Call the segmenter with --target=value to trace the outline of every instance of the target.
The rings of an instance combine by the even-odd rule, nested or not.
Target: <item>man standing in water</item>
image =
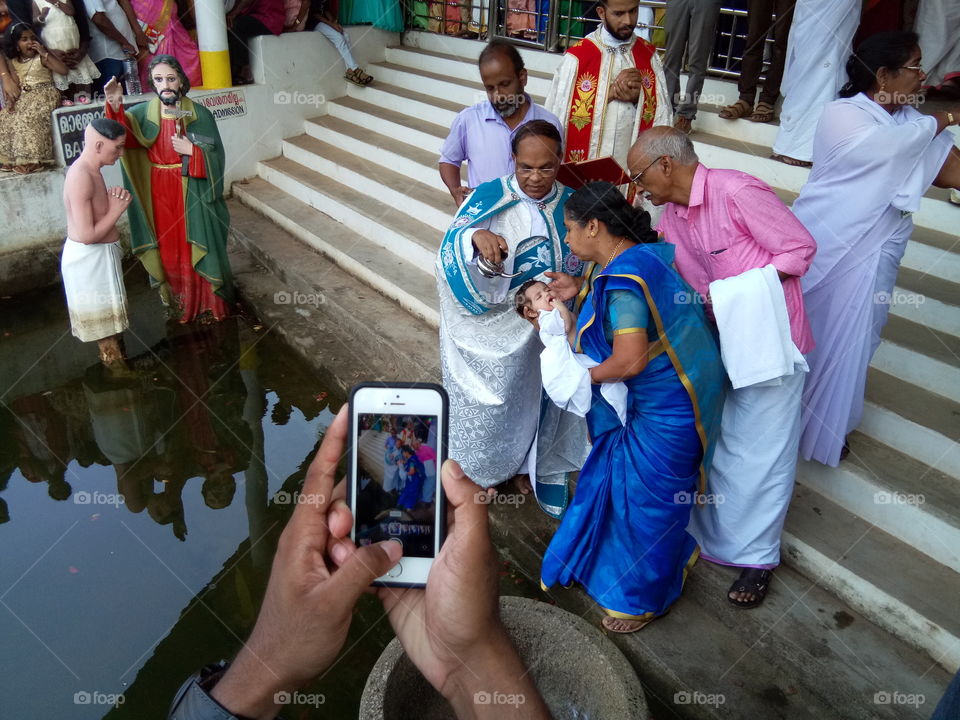
[[[86,127],[82,153],[67,172],[64,189],[64,200],[67,217],[67,235],[61,259],[61,271],[73,334],[83,342],[98,341],[100,360],[108,366],[123,362],[122,332],[129,326],[121,264],[121,255],[116,224],[131,202],[130,192],[121,187],[106,188],[100,169],[117,161],[122,154],[126,136],[123,126],[112,120],[98,117]]]

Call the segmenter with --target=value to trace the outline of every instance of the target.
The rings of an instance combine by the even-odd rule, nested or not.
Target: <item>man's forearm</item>
[[[461,187],[462,183],[461,178],[461,167],[445,162],[439,162],[439,168],[441,179],[451,193]]]
[[[106,15],[98,12],[94,14],[92,19],[94,23],[106,36],[115,41],[122,46],[129,45],[128,41],[116,28]]]

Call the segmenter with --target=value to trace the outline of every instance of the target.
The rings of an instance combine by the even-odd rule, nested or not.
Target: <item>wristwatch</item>
[[[168,714],[168,720],[248,720],[231,713],[210,696],[209,692],[222,677],[230,664],[222,659],[219,663],[207,665],[185,681],[178,691]]]

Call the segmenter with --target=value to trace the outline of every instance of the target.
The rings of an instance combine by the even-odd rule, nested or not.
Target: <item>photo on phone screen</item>
[[[355,493],[355,542],[359,547],[394,538],[402,541],[404,558],[433,558],[435,554],[437,502],[439,462],[438,458],[440,431],[438,415],[402,414],[360,412],[357,416],[355,446],[356,450],[357,478]]]

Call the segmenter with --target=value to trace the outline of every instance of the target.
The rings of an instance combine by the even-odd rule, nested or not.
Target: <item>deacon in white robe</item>
[[[92,121],[85,131],[82,153],[67,172],[64,188],[64,200],[67,217],[67,235],[61,259],[61,271],[73,334],[83,342],[98,341],[101,362],[108,365],[123,361],[123,351],[121,342],[123,330],[129,326],[126,309],[126,297],[120,260],[121,255],[116,224],[132,200],[129,191],[122,187],[106,188],[99,169],[115,163],[122,153],[126,136],[123,125],[103,117]]]
[[[450,397],[449,453],[478,485],[490,487],[527,471],[527,459],[540,425],[542,393],[539,365],[540,343],[532,326],[515,312],[513,293],[528,278],[545,278],[544,272],[579,274],[582,264],[564,243],[563,202],[571,191],[552,180],[559,162],[560,133],[547,121],[534,121],[523,126],[514,139],[517,174],[481,184],[464,203],[441,245],[436,264],[441,317],[440,342],[443,383]],[[560,474],[557,457],[570,457],[565,471],[579,469],[588,448],[584,426],[570,432],[553,417],[548,438],[542,433],[538,441],[542,461],[536,465]],[[476,265],[482,250],[485,257],[491,232],[506,253],[502,271],[517,277],[484,277]],[[551,157],[542,151],[549,147]]]
[[[955,87],[960,87],[960,3],[955,0],[921,0],[915,22],[915,30],[918,34],[926,77],[924,87],[940,88],[945,82],[952,82]]]
[[[812,160],[814,132],[824,106],[838,97],[838,92],[847,79],[845,65],[851,53],[851,43],[860,19],[861,0],[797,0],[788,40],[786,61],[781,91],[784,96],[780,116],[780,125],[773,147],[774,157],[790,164],[791,159],[806,164]]]
[[[958,182],[960,159],[947,160],[953,146],[952,134],[943,131],[947,112],[923,115],[911,106],[901,105],[890,112],[872,99],[878,87],[835,101],[825,107],[814,139],[814,167],[792,210],[817,241],[818,253],[802,282],[805,304],[817,347],[807,357],[810,368],[803,395],[801,456],[834,466],[838,465],[847,434],[860,423],[867,369],[887,319],[890,298],[904,251],[913,227],[911,214],[919,209],[921,197],[935,180],[940,182],[950,165],[954,182]]]
[[[544,106],[559,118],[565,129],[564,162],[579,161],[611,156],[626,169],[628,152],[639,132],[655,125],[671,125],[673,116],[662,65],[652,45],[633,34],[633,26],[628,27],[625,35],[605,19],[596,30],[566,52],[555,74]],[[628,81],[633,91],[632,100],[616,99],[611,93]],[[623,72],[638,70],[637,86],[632,80],[617,82]]]

